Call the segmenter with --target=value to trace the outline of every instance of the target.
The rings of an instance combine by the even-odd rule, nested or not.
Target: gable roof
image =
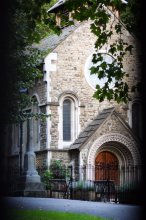
[[[105,109],[100,113],[99,113],[95,119],[87,126],[75,141],[70,147],[70,150],[75,149],[77,149],[81,147],[88,139],[101,125],[107,118],[107,116],[108,118],[110,114],[111,115],[114,110],[114,107],[112,107],[110,108]]]
[[[45,51],[50,50],[49,53],[52,51],[61,43],[81,25],[87,21],[82,21],[84,22],[75,22],[73,25],[63,28],[61,34],[58,35],[56,34],[49,35],[49,36],[41,40],[38,44],[37,44],[32,45],[36,48],[37,48],[42,51]],[[123,27],[123,28],[127,30],[126,26],[122,23],[120,19],[116,17],[116,16],[109,8],[105,7],[108,12],[109,13],[114,15],[114,18],[116,18],[118,23],[119,21],[120,23]],[[62,5],[67,1],[65,0],[59,0],[56,4],[49,9],[48,12],[54,7],[56,8],[57,6]],[[131,34],[130,32],[131,36],[134,36]]]
[[[90,137],[98,130],[108,117],[110,117],[114,112],[114,114],[119,120],[125,128],[125,129],[129,129],[128,130],[136,142],[140,144],[141,142],[139,138],[134,134],[131,128],[115,110],[115,108],[113,107],[109,108],[107,108],[105,109],[95,117],[95,119],[90,123],[89,124],[83,131],[83,132],[80,133],[78,137],[75,141],[70,147],[69,150],[79,149],[83,144],[87,142]]]
[[[37,48],[42,51],[46,51],[46,50],[50,49],[50,53],[53,50],[64,40],[80,25],[82,24],[77,22],[76,24],[69,26],[63,29],[62,30],[61,34],[60,35],[54,34],[47,37],[43,39],[38,43],[40,44],[35,44],[33,45],[36,49]]]

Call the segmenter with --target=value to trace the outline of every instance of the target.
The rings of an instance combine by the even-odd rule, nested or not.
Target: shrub
[[[43,175],[42,176],[42,180],[46,187],[46,189],[49,189],[50,188],[49,181],[51,179],[66,179],[70,178],[70,175],[69,168],[66,168],[65,164],[63,164],[61,160],[54,160],[50,165],[48,169],[44,171]]]
[[[50,170],[53,174],[53,178],[56,179],[65,179],[67,174],[66,172],[67,170],[66,171],[66,166],[63,164],[61,160],[56,160],[52,162],[50,166]]]

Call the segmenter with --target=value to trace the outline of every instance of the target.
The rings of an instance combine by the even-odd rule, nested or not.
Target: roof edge
[[[102,112],[101,112],[91,121],[79,135],[78,137],[70,147],[69,151],[70,150],[82,148],[81,147],[87,142],[88,142],[90,136],[91,137],[95,133],[98,128],[99,130],[99,127],[101,127],[104,122],[109,118],[111,114],[115,111],[115,107],[108,107],[110,108],[103,109]],[[75,142],[76,141],[81,138],[81,136],[85,131],[86,133],[87,128],[91,126],[92,126],[93,122],[96,121],[97,118],[99,117],[98,121],[99,119],[100,121],[100,116],[103,115],[107,114],[108,113],[110,114],[108,115],[104,118],[101,118],[101,120],[103,120],[100,124],[99,122],[99,125],[100,126],[96,126],[97,124],[98,125],[98,123],[95,125],[95,128],[95,129],[91,131],[91,135],[87,137],[85,141],[83,141],[80,145],[79,143],[77,144],[81,146],[73,146]],[[93,126],[94,128],[94,125]]]
[[[51,13],[49,12],[54,13],[57,8],[65,4],[66,0],[60,0],[56,2],[51,8],[47,10],[47,13]]]

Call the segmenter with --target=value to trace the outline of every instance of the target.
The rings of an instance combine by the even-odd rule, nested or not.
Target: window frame
[[[72,128],[71,130],[72,125],[71,127],[72,121],[72,102],[69,98],[65,98],[63,101],[63,108],[62,115],[63,113],[62,117],[63,121],[62,123],[63,135],[63,141],[71,141],[72,137],[71,138]],[[66,101],[68,105],[69,103],[68,107],[67,104],[65,107],[64,103],[65,104]],[[69,109],[65,109],[66,106]],[[68,128],[68,132],[67,132],[67,128]],[[66,116],[66,113],[68,114]],[[67,135],[66,137],[66,132],[67,134]],[[67,116],[68,116],[69,117],[65,117]],[[68,111],[66,112],[64,111]]]
[[[79,113],[80,115],[79,108],[79,103],[77,98],[74,94],[70,93],[64,93],[66,94],[62,94],[59,99],[59,106],[58,110],[59,116],[58,130],[59,132],[58,149],[60,149],[69,148],[72,143],[74,142],[77,137],[79,133],[80,128],[79,125]],[[64,140],[63,139],[63,104],[64,100],[68,100],[67,99],[71,101],[71,139],[66,141]]]

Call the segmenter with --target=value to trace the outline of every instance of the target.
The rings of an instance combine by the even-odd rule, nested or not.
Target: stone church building
[[[51,50],[44,59],[43,72],[43,78],[36,81],[34,88],[29,91],[30,95],[35,101],[31,108],[26,110],[40,113],[41,112],[51,115],[44,121],[40,120],[32,120],[31,148],[27,147],[28,135],[28,128],[26,120],[23,124],[22,149],[20,149],[20,126],[14,125],[9,134],[8,141],[9,154],[8,157],[8,168],[21,168],[26,171],[28,175],[33,176],[33,172],[28,172],[30,165],[32,170],[32,164],[27,165],[29,156],[25,159],[26,154],[31,154],[35,157],[36,165],[36,169],[44,166],[48,167],[53,160],[61,160],[67,166],[72,165],[73,169],[73,177],[76,178],[75,171],[76,167],[86,167],[85,173],[79,171],[78,179],[95,180],[108,177],[96,172],[96,166],[100,165],[111,164],[116,167],[139,167],[141,163],[142,117],[141,112],[141,96],[137,93],[131,93],[132,100],[126,104],[105,100],[101,102],[92,97],[95,91],[96,82],[102,85],[105,82],[90,74],[89,69],[91,65],[92,55],[95,49],[94,44],[96,39],[90,29],[91,20],[81,22],[75,22],[75,25],[70,26],[62,25],[62,32],[59,36],[54,34],[42,40],[38,46],[42,50],[48,48]],[[123,33],[122,37],[125,41],[134,46],[132,54],[128,53],[125,57],[124,64],[124,70],[128,72],[129,76],[127,79],[130,87],[136,82],[140,81],[139,47],[135,37],[128,32],[124,25],[122,25]],[[110,178],[119,182],[124,182],[131,178],[137,181],[140,176],[139,170],[127,176],[121,171],[120,175],[115,171]],[[56,13],[56,21],[60,26],[62,21],[60,16],[58,16],[58,12],[63,11],[65,6],[65,1],[58,1],[47,13]],[[110,40],[108,44],[98,52],[102,54],[108,63],[113,57],[105,51],[119,36],[115,34]],[[107,9],[112,15],[110,23],[120,23],[117,13],[109,9]],[[41,180],[35,178],[36,182]],[[34,175],[38,175],[36,171]]]

